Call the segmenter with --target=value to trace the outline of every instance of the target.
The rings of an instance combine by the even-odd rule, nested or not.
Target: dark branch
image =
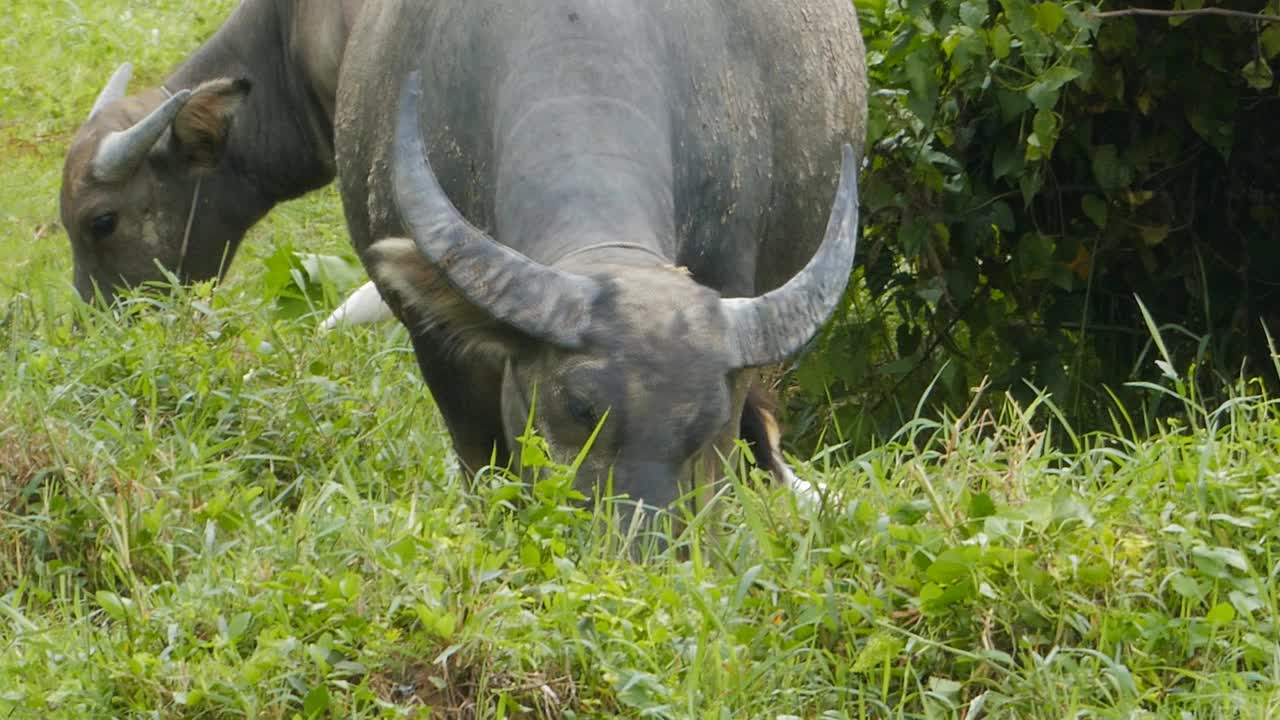
[[[1181,10],[1163,10],[1143,8],[1128,8],[1126,9],[1088,13],[1090,17],[1100,19],[1137,15],[1146,16],[1169,17],[1211,15],[1240,18],[1264,22],[1280,22],[1280,16],[1264,15],[1263,14],[1217,8],[1208,8]]]

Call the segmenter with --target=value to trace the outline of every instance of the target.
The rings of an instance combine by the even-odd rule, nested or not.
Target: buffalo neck
[[[192,88],[207,80],[223,77],[248,78],[254,85],[232,124],[225,163],[233,173],[252,184],[269,204],[291,199],[326,185],[334,179],[332,98],[321,98],[293,52],[306,39],[293,37],[301,25],[288,19],[295,5],[281,0],[244,0],[221,28],[169,76],[165,88],[171,92],[184,88]]]
[[[495,213],[497,238],[537,260],[552,263],[590,246],[620,244],[614,252],[626,252],[640,262],[674,258],[673,178],[670,122],[665,78],[650,18],[640,9],[624,7],[628,3],[590,4],[581,13],[557,11],[558,3],[551,3],[522,19],[523,29],[507,50],[503,75],[497,88],[494,123],[497,179]]]

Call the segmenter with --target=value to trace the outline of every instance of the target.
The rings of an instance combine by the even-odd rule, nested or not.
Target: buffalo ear
[[[391,238],[376,242],[366,252],[365,263],[381,294],[391,303],[400,307],[402,316],[412,333],[432,332],[442,339],[450,353],[466,355],[478,361],[492,363],[499,368],[523,345],[533,342],[529,337],[494,318],[467,300],[449,281],[446,276],[421,254],[413,240],[405,238]]]
[[[225,151],[233,119],[243,100],[250,93],[251,85],[250,80],[222,78],[204,82],[195,89],[173,122],[173,143],[179,157],[184,161],[198,168],[209,169],[217,166]]]

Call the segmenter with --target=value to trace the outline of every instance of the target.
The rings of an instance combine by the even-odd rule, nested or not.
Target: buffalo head
[[[700,473],[716,471],[717,451],[727,452],[735,436],[746,388],[746,369],[777,363],[798,352],[828,318],[846,288],[855,251],[857,224],[856,164],[852,149],[845,145],[840,184],[822,245],[804,268],[780,288],[758,297],[726,299],[679,270],[650,258],[645,262],[562,262],[553,267],[534,262],[468,223],[447,198],[430,166],[418,125],[418,87],[412,76],[401,96],[392,161],[395,198],[411,239],[387,239],[372,245],[367,260],[380,285],[400,301],[405,317],[435,330],[457,351],[501,368],[501,388],[472,388],[473,393],[501,393],[502,421],[511,448],[525,427],[532,408],[536,427],[562,462],[573,458],[604,419],[577,478],[586,492],[612,477],[613,490],[662,508],[696,485]]]
[[[60,201],[62,221],[72,243],[75,288],[88,301],[98,292],[109,301],[118,289],[164,278],[162,268],[189,282],[218,276],[248,228],[269,209],[250,185],[240,181],[225,154],[235,113],[251,88],[247,80],[216,79],[187,90],[150,89],[133,96],[126,95],[131,67],[125,63],[101,92],[87,120],[74,138],[65,163]]]

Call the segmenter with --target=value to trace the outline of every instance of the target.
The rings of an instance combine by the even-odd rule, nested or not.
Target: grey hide
[[[477,0],[446,2],[386,1],[368,7],[353,30],[339,86],[336,137],[340,183],[351,236],[379,290],[412,333],[419,364],[465,465],[477,470],[497,447],[499,463],[507,461],[530,414],[560,460],[573,459],[597,424],[604,421],[578,476],[584,492],[607,488],[662,508],[719,472],[721,458],[731,452],[754,367],[794,355],[828,317],[849,278],[856,230],[856,172],[865,132],[866,75],[856,14],[844,0],[706,0]],[[847,181],[835,208],[843,145]]]

